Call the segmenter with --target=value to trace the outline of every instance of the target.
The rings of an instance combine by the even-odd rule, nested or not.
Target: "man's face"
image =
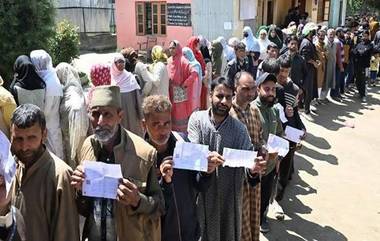
[[[365,33],[363,33],[362,38],[364,41],[369,41],[369,34]]]
[[[251,102],[256,99],[257,95],[257,88],[256,83],[251,75],[243,74],[240,79],[235,91],[236,95],[236,98],[241,102],[245,104],[247,104]]]
[[[11,148],[12,152],[22,163],[26,164],[34,161],[39,158],[43,149],[43,144],[46,139],[47,133],[46,129],[42,130],[41,126],[36,122],[34,125],[28,128],[22,129],[24,128],[18,128],[16,125],[12,124],[11,129]]]
[[[261,101],[264,102],[270,106],[270,107],[274,105],[274,103],[276,95],[276,87],[275,82],[271,81],[266,81],[260,85],[258,90],[259,96]]]
[[[236,55],[239,60],[243,60],[246,56],[246,54],[245,49],[237,49],[236,54]]]
[[[93,107],[90,111],[90,120],[94,129],[95,138],[101,142],[106,143],[114,137],[118,130],[118,126],[121,122],[123,114],[123,112],[115,107]]]
[[[232,101],[233,93],[232,89],[228,88],[222,84],[216,86],[214,90],[210,93],[210,101],[212,106],[212,110],[214,115],[222,116],[223,117],[228,115],[231,107],[232,105]]]
[[[328,36],[328,40],[331,42],[333,42],[335,37],[335,33],[336,32],[332,31],[327,33],[329,34],[326,36]]]
[[[277,81],[282,85],[286,84],[287,80],[288,77],[290,72],[290,68],[285,68],[281,67],[280,70],[279,74],[277,76]]]
[[[318,35],[318,39],[320,43],[323,43],[325,40],[325,33],[319,33]]]
[[[171,117],[171,113],[168,111],[169,112],[156,113],[152,113],[143,120],[143,125],[149,136],[149,139],[154,143],[161,146],[161,145],[165,145],[168,141],[171,133],[172,125]]]
[[[297,52],[298,50],[298,42],[295,40],[291,40],[288,44],[288,49],[292,52]]]
[[[279,50],[276,48],[271,47],[271,48],[268,49],[270,50],[267,50],[268,57],[271,58],[277,58],[278,56]]]

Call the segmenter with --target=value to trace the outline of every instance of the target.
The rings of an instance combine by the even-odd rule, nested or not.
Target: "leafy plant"
[[[0,0],[0,75],[2,75],[6,85],[9,85],[13,72],[13,65],[17,57],[23,54],[28,55],[32,50],[39,49],[47,49],[49,38],[54,34],[54,20],[55,12],[53,0]]]
[[[73,59],[79,56],[79,44],[80,44],[78,31],[78,27],[73,25],[66,20],[64,20],[56,25],[55,32],[53,36],[49,41],[49,51],[51,56],[53,60],[53,64],[56,65],[62,62],[70,63]]]

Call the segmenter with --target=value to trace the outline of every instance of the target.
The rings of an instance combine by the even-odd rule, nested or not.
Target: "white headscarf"
[[[120,92],[123,93],[127,93],[133,91],[137,89],[140,89],[140,87],[136,80],[134,75],[124,69],[123,71],[118,70],[116,63],[118,60],[122,60],[125,61],[125,60],[124,56],[120,53],[116,53],[111,68],[111,84],[116,85],[120,87]]]
[[[221,43],[223,47],[223,51],[226,57],[227,61],[229,61],[235,58],[235,53],[233,48],[227,44],[227,43],[226,39],[222,36],[221,36],[216,39],[216,40],[220,42]]]
[[[248,37],[244,37],[242,40],[242,41],[246,46],[246,51],[255,52],[260,52],[260,46],[257,40],[254,36],[250,27],[249,26],[245,26],[243,29],[243,33],[248,33]]]
[[[268,34],[266,30],[264,29],[262,29],[259,33],[260,36],[263,32],[264,34],[265,32],[266,36],[264,40],[259,37],[258,40],[258,41],[260,48],[260,59],[265,59],[267,55],[267,49],[268,45],[272,42],[268,39]]]
[[[56,68],[57,75],[62,83],[64,91],[64,96],[61,102],[60,109],[61,118],[67,118],[68,122],[68,129],[63,129],[64,138],[66,139],[68,134],[70,148],[69,146],[65,148],[70,149],[70,157],[71,161],[75,161],[77,152],[81,147],[81,145],[84,141],[87,135],[87,131],[89,126],[89,119],[88,121],[86,102],[85,98],[78,73],[76,69],[67,63],[60,63]],[[72,162],[70,162],[70,166],[74,166]]]
[[[63,92],[62,87],[57,76],[55,69],[53,68],[51,56],[44,50],[35,50],[30,53],[30,57],[32,62],[35,67],[38,74],[44,81],[46,84],[46,91],[45,96],[63,96]]]

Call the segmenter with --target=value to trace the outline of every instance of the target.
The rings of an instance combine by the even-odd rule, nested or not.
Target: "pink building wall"
[[[138,50],[138,42],[143,42],[146,40],[146,36],[136,36],[136,14],[135,3],[143,1],[145,0],[116,0],[115,7],[116,16],[117,36],[117,44],[118,48],[128,47],[132,47]],[[167,26],[167,32],[166,36],[157,36],[157,44],[162,45],[164,42],[164,46],[167,48],[170,41],[175,39],[179,41],[183,46],[186,45],[187,41],[192,35],[193,32],[192,27]],[[166,3],[191,3],[191,0],[166,0]],[[150,0],[150,2],[163,2],[163,0]]]

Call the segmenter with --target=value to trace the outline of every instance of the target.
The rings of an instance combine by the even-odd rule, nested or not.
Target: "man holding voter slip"
[[[178,147],[186,140],[186,136],[182,133],[172,132],[172,122],[171,115],[172,105],[168,97],[161,95],[154,95],[145,98],[142,106],[144,119],[143,124],[146,134],[145,139],[157,149],[157,165],[159,180],[164,196],[166,212],[161,219],[162,228],[161,236],[163,241],[198,241],[200,236],[200,229],[197,217],[196,206],[198,192],[202,192],[206,191],[210,184],[211,176],[207,173],[212,173],[216,167],[216,163],[211,163],[211,159],[214,155],[208,153],[208,148],[206,149],[210,166],[205,156],[205,170],[201,171],[203,167],[197,168],[196,163],[199,158],[199,153],[188,158],[183,159],[180,152],[173,162],[174,153],[178,151]],[[186,162],[187,167],[183,166],[180,162]]]
[[[256,106],[250,104],[257,96],[257,87],[255,81],[250,73],[242,71],[237,73],[235,76],[235,96],[232,102],[232,107],[229,114],[236,119],[240,120],[247,128],[253,145],[255,150],[261,153],[266,153],[265,146],[264,148],[265,142],[262,136],[262,129],[259,111]],[[242,232],[241,241],[259,241],[260,231],[260,209],[261,189],[261,185],[257,185],[252,187],[245,179],[243,189],[243,202],[242,225]],[[261,164],[265,167],[267,162],[264,159]]]
[[[258,98],[253,102],[259,110],[263,131],[263,138],[267,143],[270,134],[281,136],[283,131],[278,110],[274,105],[276,96],[276,82],[277,80],[275,75],[264,72],[256,81],[258,88]],[[264,233],[269,232],[269,225],[267,221],[266,213],[272,193],[273,185],[275,181],[275,177],[279,167],[279,159],[277,153],[269,153],[269,157],[266,171],[261,180],[261,200],[260,231]],[[263,71],[267,71],[264,66],[270,66],[277,61],[274,59],[266,59],[263,65]]]
[[[164,210],[164,203],[162,193],[155,172],[156,150],[141,138],[121,127],[122,116],[120,90],[118,86],[99,86],[94,88],[92,99],[89,104],[90,118],[95,134],[86,139],[79,155],[81,165],[76,168],[72,177],[72,185],[76,187],[78,209],[86,219],[83,232],[83,240],[94,241],[109,240],[138,241],[160,241],[160,218]]]
[[[246,127],[238,120],[229,115],[232,104],[232,100],[234,87],[229,84],[228,80],[223,77],[219,77],[211,82],[210,95],[210,101],[212,106],[209,110],[195,112],[191,115],[188,126],[188,137],[192,143],[207,145],[212,155],[210,163],[219,165],[211,174],[210,187],[199,195],[198,210],[202,236],[201,240],[206,241],[237,241],[241,240],[241,230],[243,186],[244,179],[247,178],[248,182],[253,186],[257,185],[259,181],[260,165],[255,164],[263,161],[262,157],[257,157],[255,153]],[[198,149],[202,153],[203,147]]]

